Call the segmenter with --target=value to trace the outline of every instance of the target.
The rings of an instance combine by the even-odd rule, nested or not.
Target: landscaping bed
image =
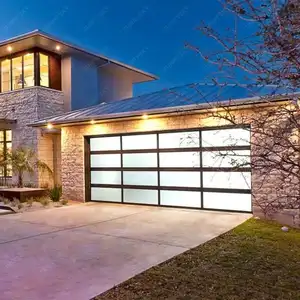
[[[270,300],[277,299],[300,299],[300,230],[291,230],[283,232],[280,224],[259,220],[251,219],[233,230],[215,239],[186,252],[140,274],[97,297],[93,300],[142,299],[205,299],[209,300],[224,299],[238,300],[243,299],[266,299]]]

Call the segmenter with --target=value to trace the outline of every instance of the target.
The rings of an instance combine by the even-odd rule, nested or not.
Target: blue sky
[[[0,41],[38,28],[66,40],[149,72],[160,76],[159,81],[144,84],[140,84],[135,87],[135,95],[178,85],[194,82],[207,82],[215,70],[213,66],[208,64],[193,52],[184,48],[186,41],[210,51],[216,46],[207,39],[203,38],[195,28],[200,24],[201,20],[211,23],[220,28],[231,25],[230,21],[224,22],[217,14],[222,10],[217,0],[130,0],[126,1],[116,0],[88,0],[84,1],[68,0],[11,0],[5,2],[0,11]]]

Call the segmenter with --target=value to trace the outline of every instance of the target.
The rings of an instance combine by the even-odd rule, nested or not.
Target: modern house
[[[152,205],[241,212],[260,211],[253,199],[259,199],[262,194],[259,171],[251,170],[250,164],[244,164],[239,168],[233,168],[230,161],[230,156],[220,160],[216,154],[221,151],[233,150],[245,161],[250,160],[250,146],[251,132],[244,126],[233,126],[219,119],[212,118],[208,111],[213,110],[211,102],[231,100],[232,111],[237,113],[241,110],[246,111],[251,110],[251,104],[268,105],[263,99],[251,98],[246,90],[230,88],[220,95],[216,87],[190,85],[136,97],[132,95],[132,84],[158,79],[156,76],[97,54],[92,53],[53,37],[40,31],[35,31],[0,43],[1,92],[0,97],[2,110],[1,123],[1,141],[5,148],[27,145],[35,148],[40,158],[47,162],[54,171],[56,183],[62,184],[64,197],[74,200]],[[35,183],[41,185],[48,179],[37,173],[34,179]],[[274,100],[274,105],[288,99],[281,97]],[[239,141],[232,145],[232,137]],[[12,175],[8,168],[7,174]]]

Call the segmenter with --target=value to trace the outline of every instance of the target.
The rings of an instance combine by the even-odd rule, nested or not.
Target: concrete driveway
[[[41,300],[59,299],[86,300],[147,269],[219,235],[231,229],[247,219],[250,215],[161,208],[154,207],[99,204],[85,204],[14,215],[0,216],[0,295],[1,300],[13,300],[20,299]]]

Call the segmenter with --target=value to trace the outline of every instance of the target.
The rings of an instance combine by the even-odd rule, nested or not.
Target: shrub
[[[61,201],[62,205],[67,205],[68,204],[68,200],[66,199],[64,199]]]
[[[5,198],[3,198],[3,203],[6,205],[10,204],[11,202],[9,199]]]
[[[62,187],[60,186],[55,186],[51,189],[49,189],[49,195],[50,199],[54,202],[59,202],[61,198],[62,194]]]
[[[20,202],[17,206],[20,211],[22,209],[24,205],[21,203]]]
[[[44,198],[40,198],[40,201],[39,201],[44,207],[48,206],[50,201],[49,202],[49,198],[45,197]]]
[[[11,203],[11,204],[13,207],[18,206],[18,205],[20,202],[20,200],[18,198],[14,197]]]
[[[33,203],[35,199],[32,197],[27,199],[26,200],[26,201],[29,207],[32,207]]]

